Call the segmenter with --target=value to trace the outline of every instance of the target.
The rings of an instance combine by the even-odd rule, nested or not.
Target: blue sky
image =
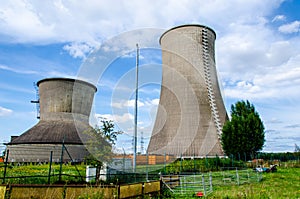
[[[129,1],[122,0],[117,2],[100,0],[81,1],[59,0],[44,1],[34,0],[13,0],[1,2],[0,15],[0,142],[8,142],[11,135],[19,135],[37,123],[35,105],[29,102],[36,98],[33,83],[47,77],[79,77],[90,79],[98,87],[92,115],[96,118],[92,123],[101,117],[113,119],[119,128],[125,132],[116,146],[130,151],[133,131],[133,115],[135,51],[135,44],[140,43],[141,82],[139,108],[139,136],[142,131],[146,149],[159,99],[161,71],[161,54],[158,43],[159,35],[169,28],[179,25],[192,23],[206,25],[214,29],[217,35],[216,46],[216,63],[222,85],[225,104],[229,113],[231,104],[239,100],[248,100],[255,105],[266,127],[266,143],[263,151],[293,151],[295,144],[300,145],[300,27],[300,2],[296,0],[224,0],[204,1],[190,0],[178,1],[174,0],[158,1],[133,0]],[[103,63],[100,68],[90,63],[96,58]],[[104,54],[108,60],[101,59]]]

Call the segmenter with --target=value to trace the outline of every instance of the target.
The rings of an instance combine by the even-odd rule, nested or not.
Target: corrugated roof
[[[19,144],[31,144],[35,143],[37,144],[44,143],[46,144],[55,143],[55,144],[63,142],[67,144],[83,144],[82,140],[87,140],[87,134],[83,133],[85,131],[93,128],[87,124],[82,122],[66,121],[40,121],[40,122],[28,130],[18,137],[12,140],[8,145]]]

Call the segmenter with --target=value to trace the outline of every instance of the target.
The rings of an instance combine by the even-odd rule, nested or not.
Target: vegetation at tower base
[[[233,155],[237,159],[246,156],[245,158],[248,160],[254,158],[257,153],[262,149],[265,141],[265,137],[264,126],[262,121],[258,113],[255,109],[254,105],[248,101],[240,101],[236,102],[236,104],[231,106],[231,120],[227,121],[224,125],[222,131],[223,131],[221,139],[222,143],[223,149],[227,155]]]
[[[85,132],[85,133],[89,135],[90,139],[86,141],[86,146],[90,154],[84,159],[86,159],[86,163],[93,166],[96,166],[96,179],[99,180],[100,172],[103,162],[110,162],[111,159],[113,154],[112,149],[113,146],[117,140],[117,136],[123,133],[122,131],[115,131],[114,128],[114,122],[110,120],[101,120],[102,125],[99,127],[97,126],[93,129],[91,129]]]

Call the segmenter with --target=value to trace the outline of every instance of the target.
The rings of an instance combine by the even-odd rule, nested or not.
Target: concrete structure
[[[162,59],[163,67],[161,92],[159,106],[154,127],[148,148],[149,154],[166,154],[189,157],[220,156],[224,155],[222,149],[220,142],[220,136],[222,132],[222,127],[224,123],[228,118],[219,88],[215,63],[215,53],[214,44],[216,36],[215,32],[211,28],[200,25],[183,25],[171,29],[167,31],[161,36],[160,41],[162,52]]]
[[[14,136],[10,143],[8,143],[7,148],[9,151],[9,162],[48,162],[50,157],[50,151],[53,151],[53,161],[60,161],[62,146],[62,142],[65,145],[73,160],[80,161],[89,153],[83,144],[89,139],[87,134],[83,133],[87,130],[90,130],[89,117],[95,92],[97,90],[95,86],[89,83],[79,80],[64,78],[51,78],[47,79],[44,79],[38,82],[37,85],[39,89],[40,117],[40,121],[34,126],[18,137]],[[69,161],[70,158],[65,151],[64,156],[64,161]]]

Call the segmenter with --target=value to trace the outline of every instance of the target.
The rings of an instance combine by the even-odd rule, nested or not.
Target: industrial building
[[[147,151],[150,155],[166,157],[193,157],[224,156],[220,140],[223,125],[228,118],[220,90],[215,61],[215,44],[216,34],[211,28],[201,25],[183,25],[168,30],[159,38],[162,51],[162,78],[160,100],[155,123]],[[82,161],[89,153],[84,144],[89,138],[85,132],[92,128],[89,124],[89,117],[93,101],[94,95],[97,90],[95,86],[85,81],[66,78],[48,78],[38,81],[39,95],[40,121],[34,126],[19,136],[14,136],[7,146],[9,153],[8,158],[9,162],[48,162],[51,150],[53,154],[53,161],[60,161],[63,144],[67,149],[73,160]],[[70,156],[64,155],[64,161],[70,161]]]
[[[47,78],[37,82],[39,97],[38,101],[40,109],[40,121],[34,126],[19,136],[13,136],[11,140],[7,145],[7,149],[9,150],[8,159],[9,162],[49,162],[51,152],[52,150],[52,160],[55,162],[59,162],[62,154],[62,147],[64,144],[65,150],[63,161],[70,161],[72,157],[72,161],[83,161],[85,156],[89,153],[84,144],[89,138],[85,132],[92,128],[89,124],[89,117],[95,93],[97,89],[94,85],[84,81],[66,78]]]
[[[223,101],[219,86],[215,62],[215,44],[216,34],[211,28],[200,25],[183,25],[171,29],[167,31],[161,36],[160,41],[162,52],[162,79],[160,99],[157,115],[148,149],[148,154],[165,154],[174,155],[178,157],[191,157],[222,156],[224,155],[220,141],[223,124],[228,118]]]

